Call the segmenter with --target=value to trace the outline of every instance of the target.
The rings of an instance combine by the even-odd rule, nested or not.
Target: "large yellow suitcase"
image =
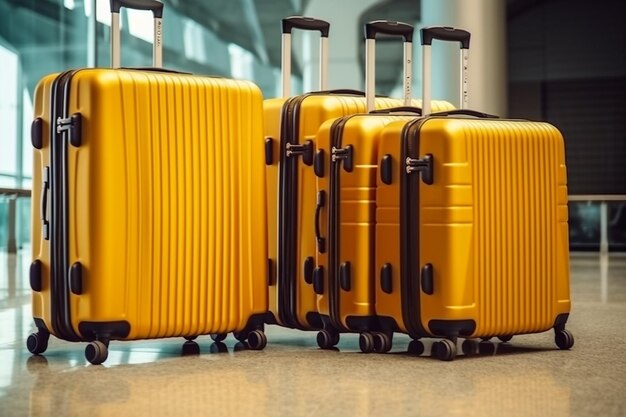
[[[414,339],[409,349],[419,354],[424,350],[419,337],[444,338],[433,345],[433,354],[443,360],[452,360],[456,354],[458,337],[508,340],[514,335],[554,330],[556,343],[560,349],[569,349],[575,340],[565,327],[570,311],[567,188],[563,137],[555,127],[547,123],[486,118],[472,111],[456,111],[470,116],[442,114],[419,118],[407,124],[393,123],[386,127],[379,142],[379,170],[376,200],[376,312],[389,337],[392,331],[407,333]],[[461,41],[461,54],[466,72],[469,33],[448,28],[428,28],[421,31],[424,48],[424,101],[428,104],[429,56],[432,39]],[[473,341],[465,341],[462,346],[467,354],[475,348]],[[467,97],[466,86],[460,97]]]
[[[316,235],[313,220],[318,212],[315,193],[316,173],[323,169],[328,154],[317,148],[314,137],[324,121],[345,115],[364,112],[366,108],[364,93],[352,90],[326,90],[329,23],[321,20],[305,17],[289,17],[282,20],[282,75],[283,97],[264,100],[264,113],[266,169],[267,222],[269,231],[269,261],[271,276],[269,283],[269,322],[303,330],[320,329],[322,325],[317,309],[317,296],[311,284],[317,251],[325,252],[326,241]],[[320,31],[320,91],[289,97],[291,58],[291,32],[294,28]],[[420,103],[387,98],[376,98],[374,107],[383,108]],[[405,80],[410,87],[410,65],[407,65]]]
[[[267,312],[267,259],[262,131],[262,96],[259,89],[249,82],[168,72],[125,69],[82,69],[46,76],[35,91],[35,119],[32,126],[34,153],[33,202],[32,217],[33,260],[30,271],[33,314],[38,331],[27,339],[28,350],[37,354],[46,350],[49,334],[70,341],[90,341],[85,353],[89,362],[100,363],[106,359],[108,341],[179,336],[192,340],[197,335],[235,331],[240,339],[247,339],[252,348],[262,348],[265,344],[262,316]],[[139,6],[154,8],[156,35],[155,67],[160,67],[161,3],[141,0]],[[113,14],[113,46],[118,36],[119,3]],[[113,61],[119,63],[119,48],[114,47]]]
[[[317,341],[321,348],[330,348],[339,342],[339,332],[357,332],[361,334],[359,340],[362,351],[371,352],[380,338],[381,328],[375,315],[374,284],[375,225],[377,152],[380,135],[386,125],[393,122],[403,125],[421,115],[421,109],[412,107],[378,110],[373,110],[374,87],[375,37],[378,32],[402,36],[404,40],[404,60],[406,66],[410,65],[413,30],[412,26],[396,22],[376,21],[365,24],[366,44],[366,96],[370,113],[349,115],[325,123],[315,137],[319,152],[328,156],[328,168],[320,173],[317,184],[317,206],[319,213],[316,217],[317,229],[326,231],[324,238],[328,240],[328,250],[317,252],[317,265],[313,273],[314,288],[319,295],[318,309],[325,327],[318,334]],[[441,110],[453,108],[448,102],[434,102],[433,107]],[[404,94],[411,94],[407,85]]]

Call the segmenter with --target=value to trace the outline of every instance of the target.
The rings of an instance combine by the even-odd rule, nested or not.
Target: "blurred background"
[[[565,137],[570,201],[570,244],[572,250],[626,251],[626,30],[623,0],[339,0],[164,0],[164,64],[168,68],[201,74],[210,74],[253,80],[268,98],[280,95],[280,18],[291,15],[309,15],[330,21],[329,87],[363,89],[364,60],[363,23],[377,19],[400,20],[421,27],[434,24],[462,27],[473,32],[470,53],[470,107],[505,117],[549,121],[558,127]],[[109,66],[109,0],[0,0],[0,248],[13,252],[30,244],[30,195],[32,167],[30,137],[34,89],[40,77],[72,67]],[[149,13],[122,10],[122,66],[151,66],[152,19]],[[293,93],[317,89],[318,34],[294,32]],[[433,97],[458,102],[458,48],[450,44],[433,49]],[[399,96],[401,73],[401,43],[383,37],[377,48],[377,94]],[[417,98],[421,93],[421,57],[417,33],[414,44],[414,68],[413,91]]]

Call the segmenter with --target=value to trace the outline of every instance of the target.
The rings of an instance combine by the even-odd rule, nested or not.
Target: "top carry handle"
[[[282,19],[282,38],[281,71],[282,97],[286,98],[290,96],[291,92],[291,33],[293,28],[320,32],[320,69],[319,78],[320,84],[319,91],[327,90],[328,66],[328,40],[330,24],[324,20],[300,16],[293,16]]]
[[[412,53],[412,42],[414,27],[408,24],[400,22],[379,20],[370,22],[365,24],[366,50],[366,72],[365,76],[366,80],[365,93],[368,112],[374,110],[375,106],[375,38],[378,33],[400,36],[404,37],[404,66],[403,80],[404,84],[403,90],[404,106],[411,106]]]
[[[110,6],[112,15],[111,30],[111,64],[112,68],[120,68],[120,29],[119,18],[120,8],[125,7],[131,9],[144,10],[148,10],[152,11],[154,18],[153,68],[162,68],[162,23],[163,3],[155,0],[110,0]]]
[[[433,39],[456,42],[460,43],[460,109],[467,109],[468,105],[468,53],[470,41],[470,33],[464,30],[451,27],[427,27],[420,30],[423,53],[423,57],[422,61],[423,67],[422,104],[424,116],[431,114],[431,105],[430,101],[431,95],[431,47]]]

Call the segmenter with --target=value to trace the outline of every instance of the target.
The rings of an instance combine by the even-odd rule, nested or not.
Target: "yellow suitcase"
[[[379,170],[376,201],[376,312],[389,337],[392,331],[407,333],[414,339],[408,348],[419,355],[424,349],[420,337],[444,338],[433,345],[433,354],[443,360],[452,360],[457,353],[457,337],[490,339],[495,336],[507,342],[513,335],[542,332],[554,328],[556,345],[562,349],[569,349],[574,343],[573,335],[564,328],[570,311],[567,188],[563,137],[555,127],[547,123],[487,118],[475,112],[461,110],[417,119],[405,125],[395,122],[386,127],[379,142]],[[429,68],[430,46],[432,39],[460,41],[464,72],[461,97],[467,98],[467,49],[469,45],[469,33],[449,28],[422,28],[422,42],[424,46],[424,102],[428,104],[430,75]],[[463,352],[470,353],[477,347],[471,339],[462,344]]]
[[[326,230],[325,238],[328,242],[328,250],[317,252],[317,265],[313,273],[314,288],[319,295],[318,309],[325,327],[318,333],[317,342],[321,348],[328,349],[339,342],[339,332],[360,332],[359,344],[363,352],[371,352],[382,336],[375,313],[374,284],[375,229],[377,152],[380,134],[388,123],[406,124],[421,114],[420,108],[402,107],[346,116],[325,123],[316,136],[316,143],[320,153],[328,156],[328,168],[318,174],[317,194],[316,230]],[[374,88],[375,37],[378,32],[404,37],[404,65],[410,69],[413,27],[399,22],[376,21],[365,24],[366,42],[366,95],[369,109],[374,110]],[[405,77],[405,101],[410,101],[410,77]],[[451,104],[444,102],[436,102],[432,105],[439,110],[452,109]]]
[[[33,260],[30,271],[33,314],[38,331],[28,338],[27,347],[35,355],[46,351],[49,333],[69,341],[89,341],[85,357],[93,364],[106,360],[108,341],[181,336],[190,340],[201,334],[236,332],[239,339],[247,339],[253,349],[264,347],[263,318],[267,311],[267,259],[262,131],[262,93],[253,83],[155,70],[109,69],[79,69],[44,77],[35,91],[35,119],[32,125],[34,187],[32,217]],[[119,65],[119,6],[136,6],[152,9],[155,17],[155,69],[160,67],[161,2],[145,0],[113,3],[112,47],[114,64]]]
[[[366,108],[364,93],[352,90],[326,90],[329,23],[321,20],[305,17],[289,17],[282,20],[282,79],[283,97],[265,100],[264,107],[267,219],[269,234],[269,267],[271,275],[269,282],[269,322],[303,330],[320,329],[322,325],[317,309],[317,296],[311,284],[317,250],[325,251],[325,240],[316,238],[312,220],[316,216],[315,172],[321,170],[326,157],[315,145],[315,135],[324,121],[345,115],[364,112]],[[320,91],[290,97],[291,33],[293,28],[320,31]],[[419,103],[387,98],[376,98],[374,107],[383,108]]]

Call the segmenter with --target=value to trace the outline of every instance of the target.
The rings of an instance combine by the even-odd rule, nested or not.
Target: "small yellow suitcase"
[[[391,331],[408,333],[414,339],[408,348],[419,355],[424,349],[420,337],[444,338],[433,345],[433,354],[443,360],[452,360],[457,353],[457,337],[508,340],[514,335],[554,330],[556,345],[562,349],[569,349],[574,343],[573,335],[564,328],[570,311],[567,190],[564,144],[560,131],[548,123],[493,119],[476,112],[462,110],[425,116],[406,124],[395,122],[386,127],[379,142],[379,170],[376,201],[376,313],[385,330],[387,351],[391,344]],[[424,47],[424,102],[428,105],[430,76],[429,66],[430,46],[433,38],[461,42],[463,108],[467,99],[467,50],[470,36],[468,32],[450,28],[422,28],[422,43]],[[465,353],[471,353],[477,345],[471,339],[461,345]]]
[[[304,330],[320,329],[322,325],[317,309],[317,296],[311,284],[317,250],[325,252],[326,242],[316,236],[313,221],[317,211],[315,188],[317,171],[323,170],[327,155],[315,145],[315,135],[324,121],[350,114],[365,112],[366,108],[364,93],[352,90],[326,90],[329,24],[322,20],[298,16],[282,19],[282,79],[283,97],[264,100],[267,220],[269,235],[269,304],[270,316],[267,322]],[[291,33],[293,28],[320,31],[320,91],[290,97]],[[412,103],[388,98],[375,98],[375,108],[388,108]]]
[[[402,107],[346,116],[324,123],[315,138],[319,151],[328,156],[328,169],[319,172],[317,186],[316,230],[327,230],[323,238],[328,241],[328,250],[317,252],[317,265],[313,273],[314,288],[320,296],[317,304],[325,327],[318,333],[317,339],[319,347],[327,349],[339,342],[339,332],[358,332],[361,350],[366,353],[372,351],[380,338],[384,337],[375,314],[374,285],[375,226],[377,153],[380,134],[388,123],[406,124],[420,115],[421,109],[413,107]],[[398,22],[376,21],[365,24],[366,42],[366,96],[369,110],[374,110],[374,86],[375,39],[377,32],[402,36],[404,40],[404,66],[410,70],[413,26]],[[410,101],[410,77],[405,77],[405,103]],[[432,106],[441,110],[453,108],[448,102],[434,102]]]
[[[153,0],[113,1],[112,52],[114,67],[119,65],[119,6],[150,8],[155,16],[155,67],[154,71],[126,69],[78,69],[50,75],[41,80],[34,95],[35,119],[32,125],[32,140],[34,147],[33,196],[32,219],[33,260],[30,271],[33,315],[38,332],[28,338],[27,347],[34,354],[45,352],[50,334],[69,341],[90,341],[84,353],[91,364],[105,361],[109,341],[180,336],[191,340],[197,335],[235,331],[239,339],[247,339],[252,348],[264,347],[263,318],[267,311],[267,259],[262,131],[262,96],[259,88],[249,82],[160,71],[162,4]]]

